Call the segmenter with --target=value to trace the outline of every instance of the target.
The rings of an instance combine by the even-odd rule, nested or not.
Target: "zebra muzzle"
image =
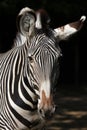
[[[47,119],[47,120],[52,118],[54,114],[55,110],[55,108],[51,109],[53,110],[49,110],[39,109],[39,112],[42,118]]]
[[[39,113],[40,114],[42,118],[49,119],[52,117],[53,117],[55,110],[55,104],[54,104],[52,96],[51,95],[48,99],[46,96],[44,92],[42,94],[42,99],[39,103],[38,109]]]

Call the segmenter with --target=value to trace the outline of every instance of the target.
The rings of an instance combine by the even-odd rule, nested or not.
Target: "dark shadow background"
[[[59,0],[61,1],[56,0],[52,1],[48,0],[0,0],[0,52],[4,52],[10,49],[13,43],[13,38],[14,40],[17,31],[16,26],[16,19],[17,15],[21,8],[27,6],[36,10],[40,8],[42,8],[46,9],[51,18],[51,27],[53,28],[78,20],[81,16],[82,15],[86,15],[87,17],[87,0],[72,0],[74,1],[68,0]],[[66,86],[65,88],[71,89],[71,88],[75,90],[76,89],[84,89],[84,86],[86,89],[87,81],[87,64],[86,60],[87,54],[87,45],[86,47],[87,41],[87,20],[84,24],[83,28],[76,34],[67,41],[62,41],[60,44],[62,50],[63,56],[60,61],[60,75],[59,79],[58,84]]]

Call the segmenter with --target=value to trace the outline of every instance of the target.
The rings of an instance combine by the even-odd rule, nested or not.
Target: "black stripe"
[[[35,94],[35,92],[33,88],[33,87],[30,86],[29,82],[27,77],[24,77],[24,81],[26,85],[30,90],[31,92]],[[28,71],[28,70],[27,69],[27,71]]]
[[[24,118],[19,114],[15,111],[9,103],[8,101],[8,103],[9,107],[12,112],[19,121],[23,124],[29,128],[31,127],[32,123],[27,120]],[[8,99],[7,98],[7,100],[8,100]]]
[[[37,105],[37,101],[33,101],[32,98],[27,92],[23,86],[21,86],[22,93],[25,98],[34,105]]]

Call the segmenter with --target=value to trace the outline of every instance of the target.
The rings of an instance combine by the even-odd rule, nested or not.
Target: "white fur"
[[[47,98],[51,97],[50,96],[50,81],[48,80],[44,82],[42,82],[41,87],[41,93],[42,95],[42,91],[44,91]],[[41,97],[42,97],[43,96],[41,96]]]
[[[80,19],[83,23],[86,19],[86,16],[83,15],[83,17],[82,15]]]
[[[23,15],[25,12],[30,11],[35,12],[33,10],[27,7],[23,8],[19,13],[19,15]]]
[[[37,13],[37,17],[36,24],[36,28],[41,29],[42,28],[40,16],[40,13]]]
[[[57,35],[57,37],[58,35],[60,39],[64,39],[68,37],[70,35],[76,32],[77,30],[69,25],[70,24],[68,24],[64,26],[64,29],[61,29],[60,27],[56,29],[53,29],[56,31]]]

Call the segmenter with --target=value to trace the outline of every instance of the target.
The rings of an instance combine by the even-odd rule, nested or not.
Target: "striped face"
[[[28,56],[30,72],[31,83],[35,89],[37,94],[39,95],[38,104],[38,109],[42,117],[46,117],[50,116],[54,113],[55,109],[55,107],[53,99],[53,93],[52,89],[54,89],[55,83],[57,81],[55,81],[59,74],[59,71],[56,71],[59,69],[58,62],[60,54],[60,48],[58,48],[55,46],[56,40],[57,39],[53,37],[55,36],[51,36],[51,37],[42,32],[38,35],[38,31],[35,36],[31,41],[31,45],[29,49],[29,52]],[[50,30],[49,31],[49,33],[52,33]],[[54,34],[50,34],[52,35]]]
[[[20,36],[22,40],[19,40],[22,45],[22,43],[25,44],[28,38],[29,42],[28,43],[28,60],[29,70],[29,74],[31,85],[32,86],[34,87],[36,92],[39,97],[38,102],[38,109],[41,116],[42,117],[49,117],[54,113],[55,109],[55,105],[54,105],[52,89],[54,88],[56,80],[59,74],[59,68],[58,61],[59,63],[60,50],[58,42],[61,40],[67,39],[70,36],[78,31],[82,26],[86,18],[87,17],[83,16],[78,21],[64,25],[64,26],[56,28],[57,29],[52,30],[49,28],[49,24],[50,20],[48,15],[46,11],[42,10],[35,12],[31,9],[27,8],[25,8],[21,10],[18,16],[19,19],[18,22],[19,31],[23,36],[24,37]]]

